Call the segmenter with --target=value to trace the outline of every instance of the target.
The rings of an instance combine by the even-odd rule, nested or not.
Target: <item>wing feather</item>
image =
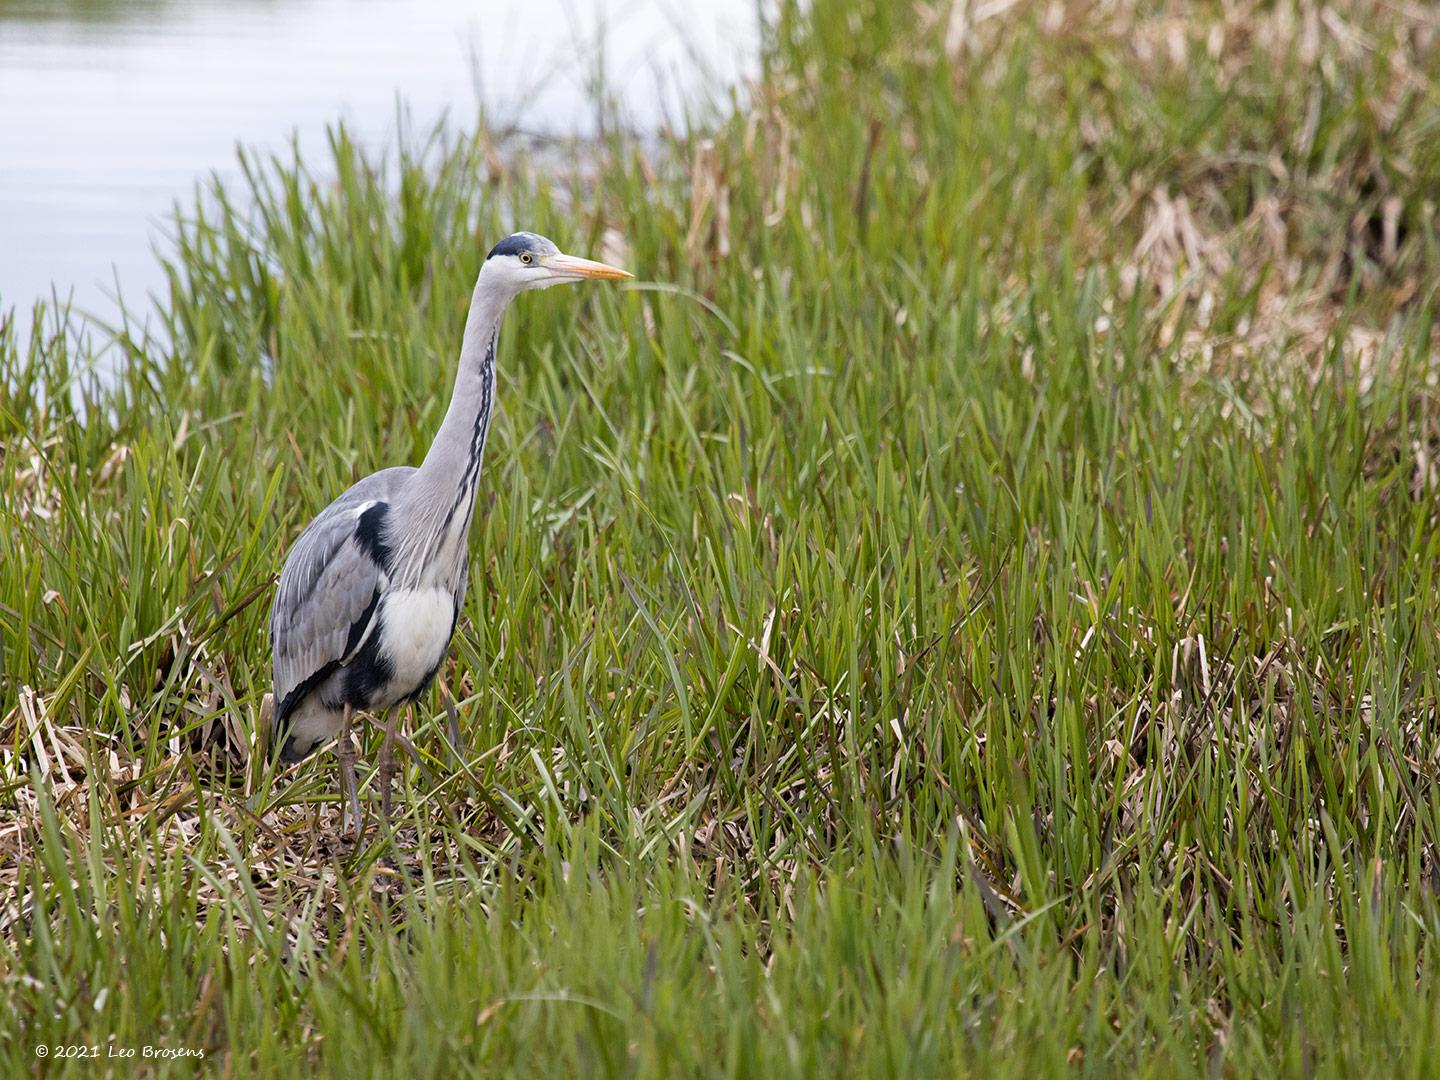
[[[333,670],[346,663],[366,640],[386,580],[359,531],[360,517],[375,505],[391,501],[413,468],[388,469],[364,479],[335,500],[311,522],[292,547],[282,571],[271,614],[275,716],[276,733],[281,732],[288,716]]]

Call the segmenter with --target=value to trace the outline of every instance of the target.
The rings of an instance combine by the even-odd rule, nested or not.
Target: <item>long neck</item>
[[[455,591],[463,568],[466,545],[495,395],[495,354],[501,320],[510,298],[487,286],[482,278],[474,288],[449,409],[408,491],[406,512],[398,517],[409,525],[397,542],[396,583],[415,586],[431,580]]]
[[[451,400],[445,417],[419,470],[420,485],[435,498],[447,492],[453,497],[472,500],[481,465],[494,402],[495,354],[500,326],[509,298],[485,287],[483,279],[476,284],[469,311]]]

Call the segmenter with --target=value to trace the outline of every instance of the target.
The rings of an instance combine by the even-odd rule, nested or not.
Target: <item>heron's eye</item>
[[[525,253],[521,253],[519,257],[522,264],[530,265],[533,261],[533,256],[527,252]]]

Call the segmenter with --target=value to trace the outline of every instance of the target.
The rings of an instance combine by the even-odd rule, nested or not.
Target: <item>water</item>
[[[378,147],[395,136],[397,100],[403,99],[417,129],[443,117],[468,126],[478,109],[531,130],[582,133],[594,128],[592,83],[600,65],[628,120],[645,129],[682,118],[687,106],[744,76],[755,57],[759,22],[754,0],[155,0],[0,0],[0,316],[14,308],[23,334],[34,302],[55,295],[102,319],[113,318],[117,289],[132,309],[163,285],[151,249],[164,241],[167,216],[210,174],[233,175],[236,145],[282,150],[293,133],[306,156],[324,157],[327,125],[342,118],[362,143]]]

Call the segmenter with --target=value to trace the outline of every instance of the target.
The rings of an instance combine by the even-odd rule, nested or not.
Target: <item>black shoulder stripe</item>
[[[374,615],[381,598],[381,591],[377,588],[374,592],[367,606],[361,614],[352,624],[349,630],[342,660],[350,658],[358,647],[369,623]]]
[[[376,503],[361,514],[354,534],[357,544],[381,570],[388,573],[390,568],[391,550],[385,536],[385,525],[388,517],[389,505],[385,503]]]

